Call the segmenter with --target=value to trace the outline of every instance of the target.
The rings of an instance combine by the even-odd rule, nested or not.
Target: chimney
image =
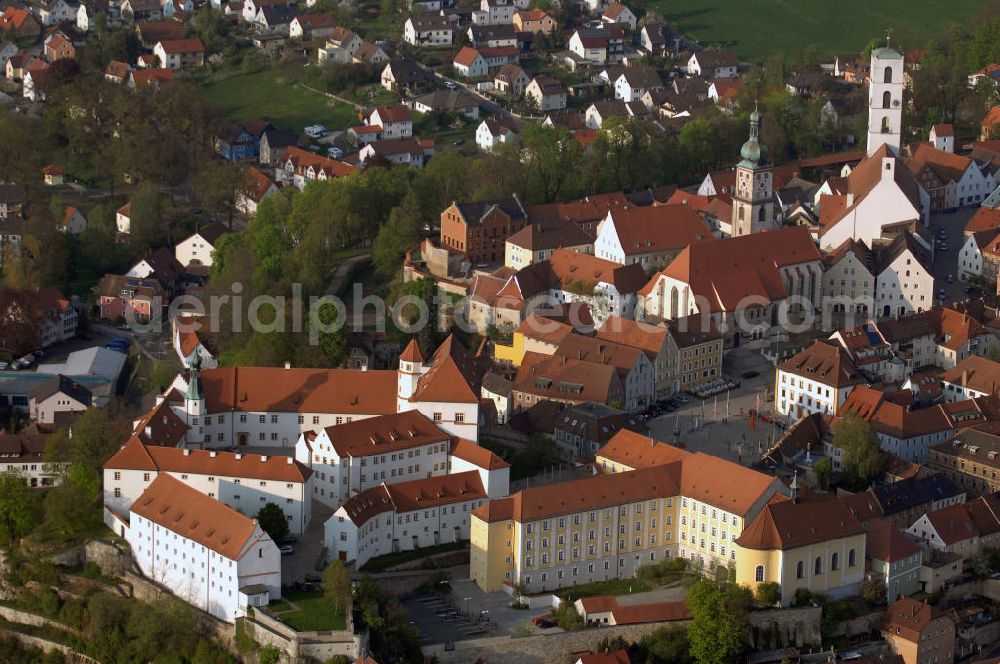
[[[284,368],[285,370],[289,370],[291,368],[291,364],[290,361],[285,361],[284,364]]]
[[[260,460],[262,461],[260,462],[265,462],[268,460],[268,456],[266,455],[261,455]]]
[[[210,451],[210,458],[216,458],[217,454],[216,451],[212,450],[214,451]]]
[[[962,385],[963,387],[967,385],[968,383],[969,375],[969,371],[965,368],[962,373]]]
[[[287,465],[291,465],[294,463],[294,459],[290,456],[286,458],[286,463]]]
[[[190,456],[190,449],[186,448],[184,448],[183,451],[183,456]]]
[[[151,438],[152,436],[152,429],[151,425],[147,424],[144,429],[144,432],[147,437]]]
[[[243,455],[240,453],[236,453],[235,455],[235,459],[237,460],[241,460]]]

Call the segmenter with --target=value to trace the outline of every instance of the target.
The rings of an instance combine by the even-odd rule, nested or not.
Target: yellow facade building
[[[803,498],[776,496],[754,517],[735,542],[736,583],[755,589],[764,582],[780,584],[782,605],[791,604],[797,590],[802,588],[834,597],[857,594],[865,573],[865,551],[866,537],[863,527],[843,502],[836,497],[811,495]]]
[[[745,525],[775,496],[789,492],[780,480],[713,456],[681,450],[623,430],[602,449],[597,465],[600,474],[584,479],[523,490],[507,498],[491,501],[472,512],[470,575],[485,592],[501,590],[505,584],[522,584],[527,592],[538,592],[613,578],[631,578],[641,566],[679,555],[699,562],[706,568],[737,565],[736,541]]]

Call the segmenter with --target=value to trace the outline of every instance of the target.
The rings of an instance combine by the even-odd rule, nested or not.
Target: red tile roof
[[[105,468],[135,470],[154,470],[173,473],[184,473],[300,483],[304,483],[314,472],[303,464],[287,456],[232,453],[227,451],[194,450],[153,445],[144,447],[134,436],[105,464]]]
[[[397,376],[395,371],[360,371],[345,369],[321,369],[266,367],[225,367],[202,370],[201,381],[209,414],[233,411],[262,413],[269,412],[333,413],[372,415],[394,413]]]
[[[485,500],[487,496],[478,471],[469,471],[391,484],[383,484],[363,491],[344,502],[342,506],[353,523],[359,527],[375,516],[388,511],[405,512],[476,500]]]
[[[866,382],[865,378],[860,374],[844,348],[838,344],[818,340],[808,347],[786,360],[777,368],[781,371],[836,388],[841,388]]]
[[[617,433],[598,451],[597,456],[622,464],[632,469],[636,469],[667,464],[686,459],[691,453],[669,444],[655,440],[650,436],[643,435],[624,429]],[[602,470],[598,465],[597,470]]]
[[[365,456],[377,453],[383,454],[393,451],[446,442],[450,444],[451,437],[418,411],[411,410],[402,412],[361,419],[337,425],[326,427],[325,431],[338,455],[342,457],[353,456]]]
[[[871,518],[866,527],[866,555],[873,559],[885,562],[895,562],[920,553],[920,548],[915,542],[906,536],[890,522],[882,518]]]
[[[664,206],[630,207],[610,211],[609,216],[614,227],[623,251],[626,256],[666,251],[680,250],[694,243],[709,240],[715,240],[714,236],[699,214],[687,205],[666,205]]]
[[[781,550],[786,551],[823,542],[859,535],[864,532],[860,523],[842,501],[832,496],[808,495],[793,501],[784,497],[769,502],[744,529],[736,541],[741,547],[758,550]]]
[[[452,439],[450,454],[455,457],[464,460],[485,470],[497,470],[507,467],[511,465],[491,451],[473,442],[460,438]]]
[[[178,54],[201,53],[205,51],[204,43],[198,38],[185,38],[187,39],[167,40],[160,41],[159,45],[166,54]]]
[[[255,521],[220,502],[186,485],[163,472],[158,476],[131,506],[131,513],[145,518],[183,537],[194,541],[230,560],[238,560],[249,551],[251,546],[261,540],[252,537],[258,525]],[[264,533],[260,539],[270,540]]]

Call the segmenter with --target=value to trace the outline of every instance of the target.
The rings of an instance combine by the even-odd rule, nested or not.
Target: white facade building
[[[245,612],[246,606],[240,606],[240,595],[261,598],[262,603],[281,598],[281,562],[278,547],[255,521],[165,474],[156,479],[134,503],[127,521],[113,517],[108,520],[117,533],[129,542],[135,562],[145,576],[170,590],[174,595],[221,620],[232,623]]]
[[[853,388],[865,380],[857,370],[847,353],[841,346],[816,340],[813,345],[796,354],[778,366],[775,382],[775,410],[794,421],[813,413],[837,415]]]
[[[119,516],[126,517],[132,505],[159,475],[165,474],[243,514],[253,516],[268,503],[277,504],[285,514],[291,533],[301,534],[310,521],[313,490],[313,471],[290,457],[235,453],[223,451],[194,450],[154,445],[146,446],[134,436],[104,465],[104,506]]]
[[[348,499],[324,525],[324,541],[330,557],[363,566],[371,558],[392,553],[466,540],[470,537],[470,513],[489,499],[478,474],[473,471],[464,472],[388,485],[384,484],[366,490]]]

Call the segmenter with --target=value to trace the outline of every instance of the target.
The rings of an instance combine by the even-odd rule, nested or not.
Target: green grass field
[[[331,601],[326,599],[320,591],[308,591],[286,590],[282,601],[272,603],[268,608],[289,626],[298,631],[310,631],[343,630],[346,626],[346,619],[343,607],[338,611],[334,611]],[[292,610],[289,602],[284,600],[293,602],[299,610]]]
[[[722,43],[750,62],[761,62],[774,52],[781,51],[789,55],[797,53],[810,44],[815,44],[823,56],[861,51],[871,39],[883,37],[887,28],[893,28],[894,41],[906,48],[922,48],[927,39],[941,33],[949,24],[967,22],[984,4],[983,0],[952,0],[946,3],[935,0],[846,0],[839,2],[824,0],[758,0],[751,2],[732,0],[651,0],[646,7],[664,15],[668,21],[677,24],[684,34],[705,44]]]
[[[304,88],[280,70],[271,69],[249,74],[238,74],[206,81],[202,86],[202,92],[206,101],[233,120],[239,122],[251,118],[263,118],[284,129],[301,132],[303,127],[317,123],[325,125],[330,129],[344,129],[356,123],[355,110],[347,104],[339,103],[320,94]]]

